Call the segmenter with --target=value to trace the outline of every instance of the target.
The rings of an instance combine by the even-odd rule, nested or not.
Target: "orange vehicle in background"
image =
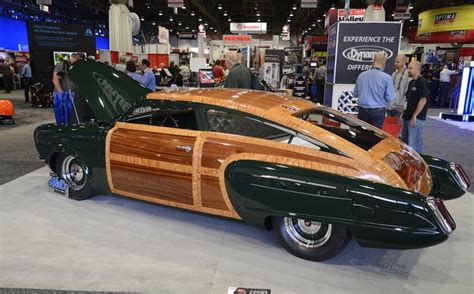
[[[14,124],[14,120],[13,118],[14,112],[14,108],[13,103],[9,100],[4,99],[0,99],[0,124],[6,125],[9,124]]]

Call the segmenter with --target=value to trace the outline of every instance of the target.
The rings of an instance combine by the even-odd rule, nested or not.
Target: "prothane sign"
[[[261,34],[265,34],[267,30],[267,23],[263,22],[247,23],[237,23],[231,22],[230,25],[230,31],[233,33],[238,33]]]
[[[474,5],[464,5],[462,6],[456,6],[430,10],[424,12],[419,14],[419,21],[417,34],[421,34],[450,31],[469,30],[474,30],[474,22],[473,18],[474,14]]]
[[[224,34],[223,39],[224,44],[231,44],[246,45],[252,42],[252,37],[248,35],[225,35]]]

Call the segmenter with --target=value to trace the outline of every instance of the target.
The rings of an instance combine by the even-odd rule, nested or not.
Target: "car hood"
[[[82,96],[88,104],[98,121],[111,121],[118,118],[131,109],[131,107],[141,102],[146,101],[146,95],[151,91],[134,80],[122,72],[117,71],[110,66],[94,60],[80,60],[73,64],[68,72],[69,76],[76,86],[78,94]]]

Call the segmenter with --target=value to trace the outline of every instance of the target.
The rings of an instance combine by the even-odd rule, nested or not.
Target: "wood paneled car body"
[[[284,95],[248,90],[230,89],[200,89],[152,93],[125,75],[96,61],[79,61],[68,71],[81,96],[93,111],[91,117],[76,125],[47,124],[37,128],[34,137],[40,156],[69,186],[69,197],[81,200],[95,195],[112,193],[164,205],[241,220],[274,231],[285,248],[294,255],[311,260],[324,260],[335,256],[352,236],[363,246],[409,249],[434,245],[446,240],[456,225],[442,201],[462,196],[470,183],[461,167],[441,159],[419,154],[395,138],[352,117],[313,103]]]

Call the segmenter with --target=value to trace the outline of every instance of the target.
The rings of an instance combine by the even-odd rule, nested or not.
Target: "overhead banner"
[[[168,7],[173,8],[180,8],[184,6],[184,0],[168,0]]]
[[[230,25],[230,31],[233,33],[238,33],[259,34],[266,34],[267,30],[267,23],[263,22],[245,23],[237,23],[231,22]]]
[[[317,8],[317,0],[301,0],[301,8]]]
[[[450,31],[467,30],[474,30],[474,5],[465,5],[461,6],[455,6],[436,9],[426,11],[419,14],[418,33],[419,34]]]
[[[385,71],[391,74],[394,70],[395,57],[398,53],[401,35],[402,26],[400,22],[361,23],[356,23],[340,22],[338,31],[339,30],[337,42],[335,83],[340,83],[353,84],[360,73],[371,68],[374,55],[380,52],[384,52],[387,57],[387,61]]]
[[[158,37],[159,43],[163,44],[167,44],[169,41],[169,30],[164,27],[160,26],[158,26]]]
[[[474,43],[474,30],[461,30],[441,32],[430,33],[422,34],[417,34],[417,28],[412,26],[409,30],[409,42],[412,43],[428,44],[431,43]]]
[[[344,21],[345,15],[345,10],[343,9],[330,9],[326,14],[325,23],[325,27],[327,30],[330,26],[338,21]],[[356,21],[361,22],[364,20],[365,10],[366,9],[350,9],[347,21]]]
[[[223,35],[223,40],[224,44],[228,45],[232,44],[241,45],[247,45],[251,43],[252,41],[252,37],[248,35]]]

